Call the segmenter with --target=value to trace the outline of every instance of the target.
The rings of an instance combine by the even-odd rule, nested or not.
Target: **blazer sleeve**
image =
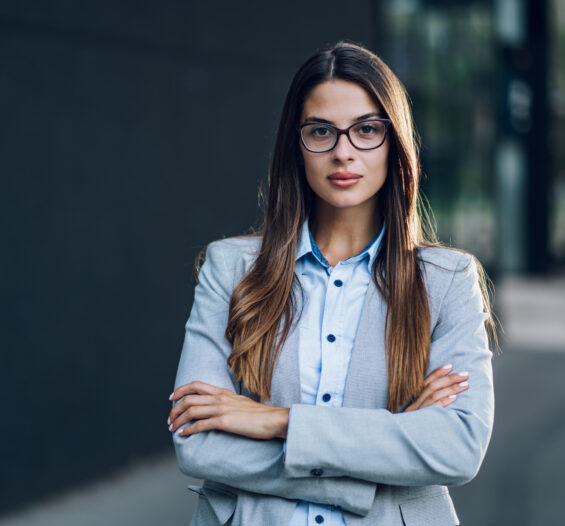
[[[285,466],[285,474],[293,477],[310,476],[312,470],[330,477],[348,476],[378,483],[407,486],[443,484],[456,485],[466,483],[476,475],[483,460],[492,431],[494,408],[491,357],[484,322],[487,316],[483,311],[482,295],[479,287],[476,265],[471,256],[462,253],[440,308],[438,321],[432,335],[429,371],[449,363],[453,364],[455,372],[469,371],[469,389],[457,396],[457,401],[445,408],[433,406],[412,412],[393,414],[383,409],[330,408],[301,405],[293,405],[290,413]],[[307,440],[311,436],[325,437],[320,441]]]
[[[251,492],[333,505],[356,514],[365,515],[369,512],[375,495],[376,484],[341,476],[322,479],[310,476],[293,477],[284,472],[283,451],[283,441],[279,439],[267,440],[258,440],[219,431],[208,431],[185,437],[174,432],[173,437],[178,463],[182,472],[192,477],[210,480]],[[216,242],[209,245],[205,262],[201,269],[190,316],[186,325],[186,333],[174,388],[195,380],[206,382],[236,392],[240,390],[225,361],[231,352],[231,345],[224,335],[228,316],[228,309],[236,268],[225,268],[223,242]]]

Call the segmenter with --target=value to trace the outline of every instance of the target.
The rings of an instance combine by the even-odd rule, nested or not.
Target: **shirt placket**
[[[327,269],[328,277],[323,311],[321,333],[321,350],[322,354],[320,380],[315,404],[332,407],[341,407],[343,398],[343,387],[335,370],[342,366],[344,357],[339,348],[343,346],[342,337],[345,328],[343,325],[345,302],[346,291],[345,286],[348,280],[350,270],[350,266],[339,263],[336,267]],[[332,506],[327,506],[316,504],[310,504],[308,510],[308,526],[340,526],[344,524],[340,513]]]
[[[308,512],[308,526],[317,526],[321,525],[326,526],[345,526],[341,514],[338,509],[333,506],[326,506],[314,504],[310,504]]]
[[[335,407],[341,407],[343,398],[343,388],[340,371],[343,367],[348,355],[344,347],[344,324],[346,303],[344,300],[346,296],[347,286],[352,266],[339,263],[334,268],[329,269],[327,286],[323,311],[321,337],[321,371],[316,402],[316,405]]]

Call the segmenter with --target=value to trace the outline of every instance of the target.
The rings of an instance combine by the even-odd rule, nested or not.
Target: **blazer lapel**
[[[301,394],[298,351],[299,349],[299,329],[298,325],[299,317],[302,307],[300,290],[297,286],[295,290],[297,309],[297,316],[288,336],[282,347],[274,368],[271,389],[271,399],[269,404],[276,406],[287,407],[301,403]]]
[[[385,333],[386,304],[372,280],[367,291],[357,331],[347,376],[343,403],[343,407],[374,408],[386,408],[388,393],[384,335]]]

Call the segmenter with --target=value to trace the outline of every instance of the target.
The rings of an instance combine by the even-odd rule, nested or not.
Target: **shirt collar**
[[[319,260],[322,265],[330,267],[329,265],[315,244],[315,242],[310,232],[308,224],[308,220],[307,218],[302,227],[297,247],[296,260],[298,260],[310,252]],[[358,254],[347,260],[364,258],[367,253],[369,257],[369,268],[371,268],[380,249],[385,230],[385,226],[384,222],[379,235],[372,241]]]
[[[312,252],[312,247],[310,239],[308,223],[308,219],[307,218],[303,225],[299,237],[297,247],[296,260],[298,260],[308,253]]]

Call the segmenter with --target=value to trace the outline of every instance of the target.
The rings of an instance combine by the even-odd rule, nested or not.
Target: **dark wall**
[[[38,0],[0,5],[0,156],[2,180],[0,202],[3,249],[0,282],[2,301],[2,487],[0,507],[5,509],[104,474],[150,453],[172,447],[165,421],[193,288],[192,262],[199,249],[214,238],[241,233],[256,220],[257,183],[265,177],[280,108],[294,69],[318,46],[344,37],[370,45],[375,16],[371,1],[357,1],[353,10],[342,2],[225,2],[153,1],[43,2]]]

